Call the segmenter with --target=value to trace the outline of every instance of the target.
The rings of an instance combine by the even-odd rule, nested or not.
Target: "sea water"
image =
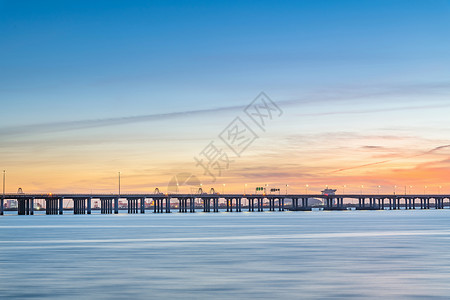
[[[402,211],[266,212],[172,214],[116,215],[100,215],[26,216],[8,215],[0,217],[0,299],[7,299],[283,299],[450,299],[450,210]]]

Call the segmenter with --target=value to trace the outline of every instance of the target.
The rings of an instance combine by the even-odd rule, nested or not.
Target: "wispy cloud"
[[[162,120],[167,120],[179,118],[243,110],[247,105],[235,105],[204,109],[175,112],[141,115],[112,118],[82,120],[62,122],[53,122],[0,128],[0,137],[5,137],[21,135],[32,135],[44,133],[59,132],[129,124]],[[401,95],[424,92],[435,93],[447,92],[450,87],[450,83],[436,83],[427,85],[401,86],[382,88],[367,88],[365,91],[360,88],[349,89],[332,93],[324,91],[323,93],[317,92],[313,95],[305,96],[299,99],[276,101],[281,107],[291,106],[306,105],[309,103],[328,103],[332,101],[370,98],[388,95]],[[419,110],[450,107],[450,102],[421,105],[406,104],[402,106],[387,108],[378,108],[332,111],[323,111],[315,113],[307,113],[299,114],[299,116],[311,116],[315,117],[322,116],[354,114],[380,113],[394,111]]]
[[[339,169],[329,172],[328,174],[338,173],[341,172],[356,169],[368,167],[376,165],[384,164],[389,163],[395,161],[406,159],[414,158],[422,156],[431,154],[441,150],[450,148],[450,145],[443,145],[434,148],[425,152],[420,153],[415,155],[409,156],[400,157],[386,160],[379,161],[371,163],[359,165],[351,167]]]

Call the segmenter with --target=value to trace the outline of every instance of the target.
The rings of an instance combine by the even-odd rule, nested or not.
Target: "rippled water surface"
[[[450,210],[417,211],[409,211],[225,213],[118,215],[0,216],[0,298],[69,299],[240,299],[250,298],[271,299],[347,299],[351,298],[386,299],[450,299]]]

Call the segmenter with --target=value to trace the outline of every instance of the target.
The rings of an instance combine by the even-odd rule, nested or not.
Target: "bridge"
[[[16,200],[18,215],[33,215],[35,210],[35,201],[45,201],[45,210],[48,215],[64,214],[64,201],[73,201],[73,214],[92,214],[92,201],[100,201],[100,214],[119,214],[119,199],[127,202],[128,214],[145,213],[147,209],[151,210],[155,213],[169,213],[176,208],[181,213],[193,213],[199,210],[206,212],[219,212],[219,208],[224,209],[228,212],[241,212],[246,209],[250,212],[274,211],[309,211],[315,208],[326,210],[346,210],[350,209],[361,210],[436,209],[442,209],[446,206],[450,208],[450,195],[435,195],[357,194],[328,195],[318,194],[290,194],[280,195],[266,194],[220,194],[211,189],[210,193],[205,193],[200,189],[198,194],[165,194],[156,189],[154,194],[124,194],[120,195],[106,194],[4,194],[0,201],[0,215],[4,215],[4,200]],[[311,205],[311,199],[321,199],[322,205]]]

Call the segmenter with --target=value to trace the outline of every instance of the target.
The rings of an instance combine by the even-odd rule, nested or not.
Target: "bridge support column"
[[[195,197],[191,197],[190,200],[190,212],[193,213],[195,212]]]
[[[29,215],[34,215],[34,199],[36,198],[33,198],[29,199]]]
[[[25,205],[24,200],[20,199],[17,199],[18,215],[25,215]]]
[[[63,215],[63,211],[64,207],[63,204],[64,206],[63,202],[64,204],[64,198],[60,198],[59,201],[59,215]]]
[[[87,214],[91,214],[92,210],[92,198],[87,198]]]
[[[4,199],[3,196],[0,200],[0,215],[4,215]]]
[[[119,213],[119,198],[114,198],[114,213],[117,214]]]

